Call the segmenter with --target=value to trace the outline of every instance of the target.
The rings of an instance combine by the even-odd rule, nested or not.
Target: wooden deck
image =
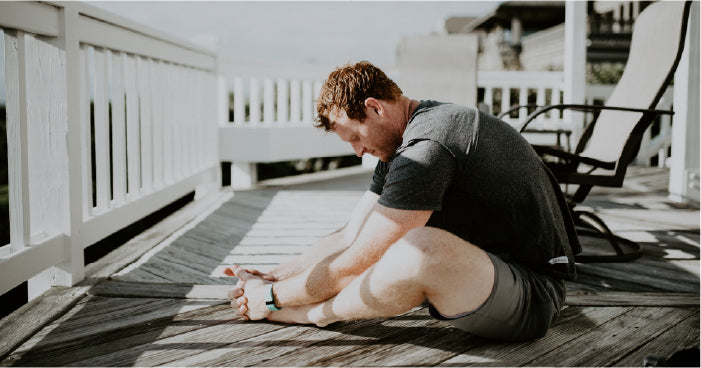
[[[666,356],[680,349],[699,346],[699,208],[669,203],[665,191],[668,172],[663,169],[633,169],[623,189],[594,191],[587,204],[598,212],[617,234],[642,243],[645,257],[627,264],[579,264],[579,280],[568,285],[567,305],[556,324],[543,339],[525,343],[500,343],[477,338],[431,318],[423,306],[395,318],[333,324],[326,328],[240,321],[231,311],[224,295],[236,279],[223,276],[223,266],[237,262],[264,269],[302,252],[309,243],[344,224],[351,209],[366,187],[371,173],[355,171],[332,179],[293,184],[278,181],[260,189],[231,193],[226,191],[190,204],[88,268],[88,279],[74,288],[55,288],[0,322],[0,366],[444,366],[642,366],[646,356]]]

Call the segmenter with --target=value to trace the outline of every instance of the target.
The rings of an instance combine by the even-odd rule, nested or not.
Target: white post
[[[6,60],[5,64],[7,100],[7,128],[8,152],[10,159],[8,163],[9,189],[10,229],[11,251],[16,252],[29,245],[30,237],[29,171],[28,150],[27,94],[26,61],[26,44],[24,32],[18,31],[5,30],[4,35]]]
[[[66,257],[67,261],[28,280],[30,300],[40,295],[51,286],[71,286],[84,279],[84,265],[82,229],[83,223],[83,173],[81,151],[84,147],[81,124],[81,109],[87,107],[80,99],[85,95],[80,92],[85,85],[81,75],[81,52],[75,28],[78,23],[78,11],[71,8],[61,8],[59,15],[61,29],[59,42],[65,50],[66,93],[67,143],[68,177],[68,214],[69,219],[66,223]]]
[[[244,189],[251,188],[257,181],[257,168],[256,163],[248,162],[231,162],[231,185],[232,189]]]
[[[674,104],[675,108],[674,123],[672,127],[672,151],[669,190],[671,199],[679,201],[688,200],[699,201],[699,127],[700,115],[698,102],[700,98],[699,81],[699,2],[692,2],[684,50],[674,78]]]
[[[563,99],[565,104],[583,104],[585,97],[586,43],[587,15],[587,2],[583,1],[567,1],[565,4],[565,39],[564,76],[564,94]],[[576,141],[582,132],[584,123],[583,119],[583,114],[575,114],[570,111],[565,111],[564,119],[572,124],[574,139]]]

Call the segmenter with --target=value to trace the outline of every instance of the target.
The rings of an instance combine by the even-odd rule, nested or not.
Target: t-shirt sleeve
[[[388,163],[379,160],[376,166],[369,189],[372,192],[381,196],[385,182],[385,177],[389,168]]]
[[[392,160],[384,177],[384,182],[378,203],[384,206],[397,209],[414,210],[441,210],[443,205],[443,198],[454,178],[457,170],[456,158],[443,146],[436,142],[428,140],[421,140],[403,149],[401,153]]]

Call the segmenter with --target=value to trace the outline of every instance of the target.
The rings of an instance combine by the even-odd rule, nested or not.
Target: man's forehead
[[[346,112],[342,109],[338,108],[333,108],[329,113],[329,126],[332,131],[336,129],[337,125],[337,122],[341,119],[347,116]]]

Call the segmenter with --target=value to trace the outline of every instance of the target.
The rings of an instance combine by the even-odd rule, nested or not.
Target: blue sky
[[[337,65],[354,60],[366,59],[378,64],[388,66],[394,63],[396,46],[403,35],[428,34],[439,30],[445,19],[451,16],[482,16],[498,5],[496,1],[392,1],[388,2],[356,1],[271,2],[265,1],[177,2],[138,2],[106,1],[88,3],[170,34],[185,38],[217,38],[219,42],[219,52],[228,56],[253,59]]]

